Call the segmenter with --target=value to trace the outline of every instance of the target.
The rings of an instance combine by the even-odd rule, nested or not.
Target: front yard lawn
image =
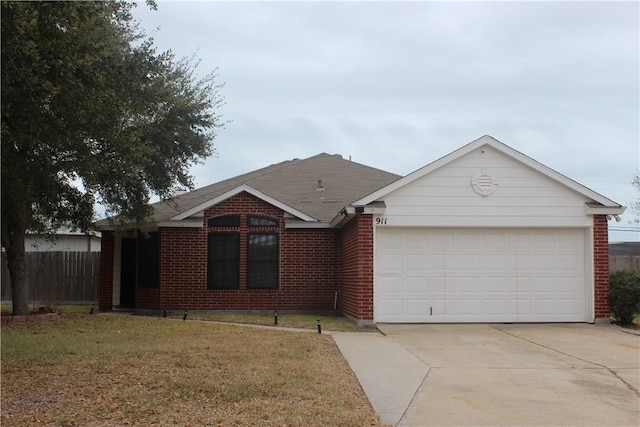
[[[2,325],[1,369],[2,405],[2,426],[47,425],[86,425],[90,426],[115,425],[310,426],[382,426],[345,361],[330,336],[234,326],[148,317],[63,314],[56,319],[47,321],[7,322]]]

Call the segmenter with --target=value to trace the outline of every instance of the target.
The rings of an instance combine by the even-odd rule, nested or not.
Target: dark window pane
[[[277,221],[269,218],[253,216],[249,216],[248,219],[248,224],[249,226],[258,227],[274,227],[278,225]]]
[[[158,258],[159,236],[159,232],[152,232],[145,236],[141,236],[138,240],[138,287],[143,288],[156,288],[158,280]]]
[[[228,215],[226,216],[215,217],[208,220],[208,227],[240,227],[240,215]]]
[[[274,234],[249,234],[248,239],[247,282],[247,288],[278,288],[278,235]]]
[[[239,287],[239,235],[236,233],[209,233],[208,240],[207,285],[209,289],[233,289]]]
[[[272,262],[250,262],[248,266],[247,277],[248,282],[247,284],[248,288],[278,288],[278,273],[277,264]]]
[[[249,237],[249,244],[248,248],[249,252],[249,260],[262,261],[273,261],[277,260],[278,254],[278,242],[277,235],[267,234],[251,234]]]

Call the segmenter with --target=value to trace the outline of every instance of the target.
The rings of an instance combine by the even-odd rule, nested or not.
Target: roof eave
[[[340,210],[339,212],[330,222],[332,228],[339,228],[347,222],[353,217],[359,214],[372,215],[384,215],[386,208],[385,202],[374,202],[366,206],[349,205]]]
[[[588,215],[604,215],[617,216],[623,214],[626,209],[626,207],[618,205],[616,206],[605,206],[598,203],[585,203],[585,210]]]

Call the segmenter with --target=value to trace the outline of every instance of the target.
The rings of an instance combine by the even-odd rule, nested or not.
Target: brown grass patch
[[[51,322],[4,325],[2,329],[2,426],[47,425],[192,425],[239,426],[381,426],[352,372],[329,336],[156,318],[76,315],[62,315]]]

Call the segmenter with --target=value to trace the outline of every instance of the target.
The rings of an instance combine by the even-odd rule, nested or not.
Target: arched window
[[[208,227],[240,227],[240,215],[226,215],[224,216],[220,216],[212,218],[208,220]]]
[[[258,216],[248,216],[247,220],[249,228],[250,227],[276,227],[278,224],[276,220],[270,218]]]

